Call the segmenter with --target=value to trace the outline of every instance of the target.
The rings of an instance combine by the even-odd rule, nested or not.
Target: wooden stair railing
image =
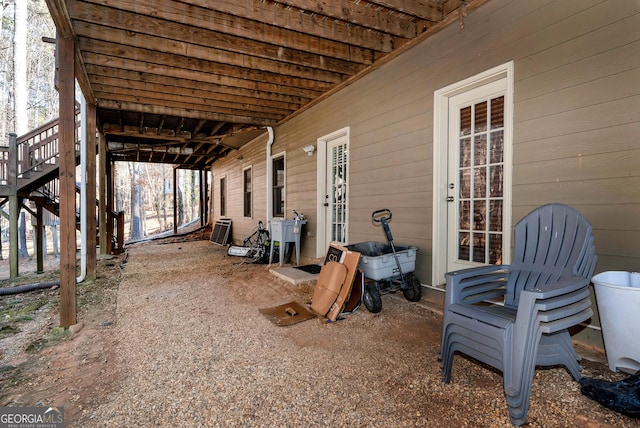
[[[38,128],[18,137],[7,146],[0,146],[0,193],[4,195],[15,192],[34,190],[52,177],[57,175],[59,153],[58,134],[59,119],[55,119]],[[79,154],[79,147],[80,111],[76,110],[76,154]],[[76,156],[77,162],[79,162],[79,156]]]
[[[59,217],[59,204],[58,179],[56,178],[34,192],[30,194],[29,199],[33,200],[38,205]],[[114,232],[113,237],[111,252],[118,254],[124,250],[124,213],[121,211],[107,211],[107,221],[111,223]],[[81,189],[76,185],[76,229],[80,231],[80,209],[79,211]],[[100,201],[96,198],[96,207],[99,207]]]
[[[9,146],[0,146],[0,198],[16,195],[32,200],[55,215],[59,217],[59,187],[58,182],[59,138],[58,128],[60,119],[55,119],[22,136],[10,138]],[[123,252],[124,242],[124,212],[107,212],[108,219],[107,223],[113,237],[111,252]],[[76,108],[75,121],[76,125],[75,140],[76,166],[80,161],[79,155],[80,109]],[[76,228],[80,228],[79,219],[79,204],[76,203]],[[75,193],[79,194],[80,190],[77,186]],[[95,204],[100,204],[98,199]]]

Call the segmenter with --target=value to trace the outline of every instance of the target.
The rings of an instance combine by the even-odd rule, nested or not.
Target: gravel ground
[[[408,302],[400,295],[383,296],[383,312],[373,315],[363,307],[339,322],[329,323],[320,318],[281,328],[268,321],[257,309],[294,301],[308,303],[314,286],[294,286],[270,274],[266,266],[240,263],[241,259],[226,256],[226,249],[207,241],[138,245],[131,247],[117,297],[116,321],[111,327],[110,344],[106,344],[115,356],[107,362],[114,365],[110,387],[95,391],[93,405],[81,411],[73,426],[86,427],[314,427],[337,426],[389,427],[510,427],[500,373],[461,357],[455,358],[451,385],[442,384],[437,357],[440,337],[440,316],[423,304]],[[635,420],[619,415],[582,396],[577,385],[562,367],[536,371],[527,425],[533,427],[574,427],[639,426]],[[585,376],[607,376],[603,364],[585,361]]]

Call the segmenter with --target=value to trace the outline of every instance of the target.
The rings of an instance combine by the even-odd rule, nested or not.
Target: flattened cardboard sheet
[[[291,325],[311,319],[316,318],[316,315],[298,302],[293,301],[288,303],[274,307],[258,309],[265,317],[278,326],[286,326]]]

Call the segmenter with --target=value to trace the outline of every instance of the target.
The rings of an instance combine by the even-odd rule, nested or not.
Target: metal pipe
[[[271,233],[270,223],[272,216],[272,209],[271,211],[273,195],[272,180],[272,167],[271,154],[272,156],[271,148],[274,142],[274,132],[273,127],[269,126],[267,127],[268,135],[268,139],[266,147],[266,225]]]

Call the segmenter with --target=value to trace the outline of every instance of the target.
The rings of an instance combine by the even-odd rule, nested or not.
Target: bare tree
[[[135,162],[129,164],[131,180],[131,210],[130,239],[135,239],[142,238],[145,233],[145,213],[142,188],[140,177],[140,170],[139,163]]]
[[[178,179],[177,179],[175,184],[176,188],[177,201],[173,201],[177,206],[177,226],[184,224],[184,212],[183,195],[182,190],[180,184],[180,174],[177,174]]]
[[[14,99],[15,124],[14,128],[17,134],[21,135],[25,134],[28,130],[27,101],[27,28],[28,10],[26,1],[17,1],[14,7],[14,37],[13,52],[14,74],[13,84],[14,88]]]
[[[191,196],[190,200],[191,204],[191,220],[195,220],[199,214],[198,210],[199,204],[198,205],[199,198],[199,194],[197,176],[195,170],[190,170],[191,190]]]
[[[11,56],[13,51],[11,46],[11,42],[7,36],[13,33],[13,20],[5,17],[10,12],[8,0],[0,2],[0,135],[3,140],[0,143],[6,146],[7,142],[5,140],[8,133],[7,124],[8,115],[10,110],[6,107],[10,104],[10,97],[11,69],[10,64],[12,64]]]
[[[163,193],[162,198],[162,219],[163,219],[162,223],[167,231],[169,227],[173,227],[173,221],[170,226],[167,220],[167,193],[168,187],[167,185],[168,181],[168,177],[171,176],[170,172],[167,168],[163,168],[162,171]]]
[[[29,128],[33,129],[58,116],[58,94],[54,87],[55,61],[55,44],[43,42],[43,37],[51,38],[55,36],[56,30],[45,2],[41,0],[29,0],[29,29],[27,43],[28,89],[29,93],[28,108]]]
[[[19,225],[18,230],[19,228],[19,244],[18,257],[29,257],[27,246],[26,229],[26,223],[25,212],[23,209],[20,213]]]
[[[53,44],[43,42],[43,37],[55,37],[55,26],[51,18],[44,0],[0,0],[0,140],[0,144],[7,144],[6,133],[13,132],[21,135],[58,116],[58,95],[53,85],[54,65],[55,61]]]
[[[167,216],[166,181],[166,177],[171,168],[171,165],[161,164],[144,164],[145,178],[145,185],[147,192],[150,197],[150,202],[157,220],[159,231],[167,231],[171,226],[168,225]]]

